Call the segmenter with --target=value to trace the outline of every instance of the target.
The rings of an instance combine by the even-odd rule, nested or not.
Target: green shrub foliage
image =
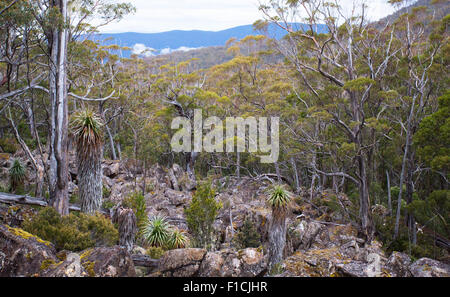
[[[218,212],[222,207],[222,203],[215,201],[215,191],[212,187],[210,182],[207,182],[200,185],[193,197],[189,207],[185,209],[185,213],[188,227],[193,236],[193,244],[197,247],[207,248],[212,243],[213,224],[218,214]]]
[[[109,219],[98,213],[94,215],[90,215],[81,213],[77,214],[72,213],[67,216],[62,216],[52,208],[48,207],[43,209],[36,215],[29,219],[25,220],[22,227],[26,231],[54,244],[57,250],[61,250],[80,251],[91,247],[100,246],[112,246],[118,243],[118,232]]]

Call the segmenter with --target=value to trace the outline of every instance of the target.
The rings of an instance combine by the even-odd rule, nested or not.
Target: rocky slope
[[[0,228],[0,276],[136,276],[194,276],[269,276],[267,269],[267,230],[271,213],[266,204],[265,189],[272,183],[268,177],[252,178],[217,177],[213,180],[217,188],[217,199],[224,204],[214,224],[215,234],[214,243],[210,251],[189,248],[168,251],[149,268],[135,267],[133,261],[135,257],[119,246],[109,248],[100,247],[77,253],[57,254],[51,243],[46,242],[17,228],[10,228],[5,225],[20,226],[21,216],[31,209],[23,208],[11,212],[11,206],[0,206]],[[287,222],[288,232],[284,263],[269,275],[284,276],[352,276],[356,277],[373,276],[450,276],[450,265],[423,257],[412,264],[409,255],[395,252],[387,256],[380,242],[374,241],[368,244],[359,236],[356,228],[344,213],[330,210],[307,202],[301,193],[291,207],[292,211]],[[184,210],[189,204],[196,185],[177,164],[168,169],[155,165],[144,174],[133,161],[103,161],[105,195],[110,202],[117,203],[134,191],[144,191],[149,216],[159,214],[168,217],[172,224],[187,231]],[[245,222],[249,217],[261,236],[261,246],[257,248],[237,249],[232,238]],[[0,183],[7,183],[7,171],[12,159],[4,155],[0,159]],[[71,161],[71,196],[77,192],[76,165]],[[337,199],[342,208],[350,208],[351,202],[343,195],[337,195]],[[26,188],[33,184],[34,177],[29,164]],[[145,254],[144,248],[136,247],[133,254]],[[319,199],[326,200],[332,195],[325,191]],[[383,212],[382,207],[378,206],[373,210]]]

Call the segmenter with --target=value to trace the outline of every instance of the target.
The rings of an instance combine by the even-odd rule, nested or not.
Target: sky
[[[195,30],[218,31],[242,25],[252,24],[257,20],[263,18],[258,9],[260,0],[120,0],[113,0],[117,2],[129,2],[133,4],[137,10],[135,14],[126,16],[122,21],[113,23],[101,28],[101,32],[108,33],[134,32],[147,33],[163,32],[173,30]],[[387,2],[387,0],[366,0],[372,20],[377,20],[392,13],[394,10]],[[338,0],[343,7],[350,7],[353,1],[364,1],[362,0]]]

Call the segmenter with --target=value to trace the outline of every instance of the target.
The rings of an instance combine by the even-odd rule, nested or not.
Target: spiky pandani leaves
[[[292,198],[293,194],[286,189],[283,185],[275,185],[268,189],[269,199],[268,197],[268,202],[272,208],[286,208],[290,202]]]
[[[171,227],[169,223],[165,217],[157,215],[147,220],[143,225],[141,231],[141,236],[145,242],[152,246],[159,247],[166,247],[170,246],[171,232]]]
[[[101,119],[96,113],[89,109],[85,109],[76,112],[72,117],[70,125],[71,131],[74,136],[75,136],[77,145],[77,153],[81,156],[88,158],[93,155],[97,152],[102,149],[102,131],[101,131],[103,124]]]
[[[15,159],[12,166],[9,170],[10,177],[13,183],[19,183],[23,181],[25,177],[25,173],[26,173],[24,165],[17,159]]]
[[[20,184],[24,181],[26,173],[26,169],[24,165],[17,159],[15,159],[13,163],[11,169],[10,167],[9,171],[11,186],[11,190],[15,191]]]
[[[172,249],[176,249],[185,248],[189,246],[190,241],[186,231],[178,229],[179,228],[174,228],[171,233],[169,241],[170,248]]]

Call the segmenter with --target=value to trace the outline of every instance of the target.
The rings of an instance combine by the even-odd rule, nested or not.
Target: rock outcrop
[[[126,248],[118,246],[112,247],[100,247],[87,250],[80,254],[81,264],[87,272],[89,276],[94,277],[132,277],[136,276],[134,264],[131,255]]]
[[[267,265],[267,261],[262,252],[254,248],[248,248],[243,250],[235,251],[226,249],[215,252],[208,252],[201,264],[198,275],[204,277],[251,277],[262,276],[266,271]]]
[[[254,248],[249,248],[237,251],[236,250],[226,249],[214,252],[208,252],[203,249],[191,249],[179,249],[166,252],[160,260],[158,269],[162,276],[187,277],[251,277],[262,276],[266,271],[266,264],[267,260],[264,256],[262,252]]]
[[[421,258],[412,264],[409,268],[411,274],[415,277],[450,277],[450,265],[432,259],[426,258]]]
[[[159,270],[163,276],[186,277],[191,277],[198,276],[198,271],[201,264],[206,254],[206,250],[202,249],[194,248],[187,249],[177,249],[166,252],[160,260],[159,266]]]
[[[18,228],[14,228],[4,225],[0,225],[0,277],[6,277],[29,276],[38,276],[43,270],[42,263],[55,263],[59,261],[55,254],[55,250],[52,244],[28,233],[23,230]]]

